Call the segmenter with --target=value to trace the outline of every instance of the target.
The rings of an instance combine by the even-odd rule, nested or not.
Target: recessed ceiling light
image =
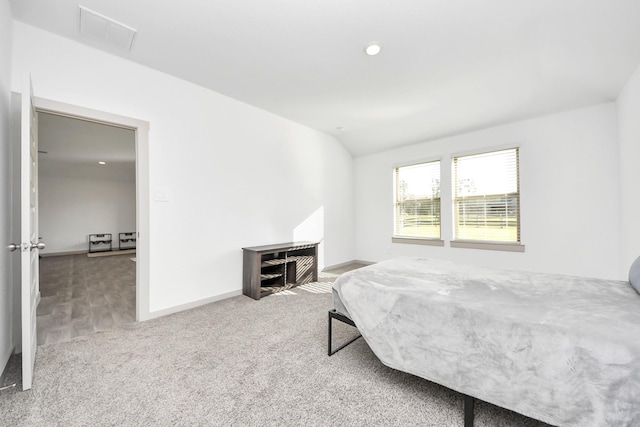
[[[374,56],[380,53],[382,49],[381,45],[377,42],[371,42],[366,46],[364,50],[366,54],[370,56]]]
[[[99,161],[98,164],[102,165],[106,165],[106,162],[102,161]]]

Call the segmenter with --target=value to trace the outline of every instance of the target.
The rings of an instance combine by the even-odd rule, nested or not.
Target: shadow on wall
[[[306,241],[319,242],[318,251],[318,267],[321,272],[324,268],[324,207],[322,206],[312,214],[293,230],[293,241]]]

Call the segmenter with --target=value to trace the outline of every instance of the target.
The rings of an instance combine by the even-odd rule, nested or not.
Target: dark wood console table
[[[243,294],[257,300],[263,296],[289,289],[302,284],[318,280],[318,242],[289,242],[278,244],[243,248]]]

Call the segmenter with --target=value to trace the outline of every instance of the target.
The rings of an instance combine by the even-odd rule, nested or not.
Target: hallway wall
[[[39,181],[39,217],[40,235],[46,243],[46,249],[41,251],[42,255],[88,250],[88,234],[112,233],[112,247],[118,249],[117,237],[119,232],[136,232],[136,197],[135,166],[131,165],[126,172],[116,171],[105,173],[106,167],[97,175],[92,165],[88,168],[83,168],[71,164],[66,170],[51,170],[40,168]]]
[[[0,374],[3,372],[14,346],[12,320],[14,314],[13,309],[12,258],[17,255],[6,250],[4,248],[11,240],[11,203],[4,202],[11,200],[11,81],[12,18],[10,6],[7,0],[0,0],[0,60],[0,200],[4,201],[0,205],[0,275]]]

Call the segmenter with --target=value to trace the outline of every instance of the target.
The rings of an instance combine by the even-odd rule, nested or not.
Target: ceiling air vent
[[[80,5],[80,33],[96,39],[101,40],[115,47],[129,51],[131,49],[137,30],[130,27]]]

